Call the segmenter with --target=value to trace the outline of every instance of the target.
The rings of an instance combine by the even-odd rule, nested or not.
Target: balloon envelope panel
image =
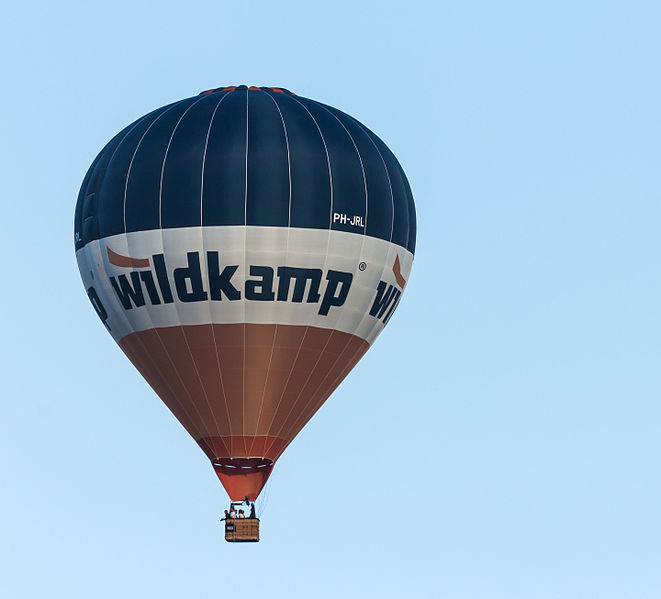
[[[76,207],[75,242],[79,269],[93,306],[117,343],[210,459],[232,499],[256,498],[281,453],[368,349],[393,314],[410,273],[415,245],[415,213],[409,185],[399,164],[383,142],[353,118],[333,108],[279,89],[242,87],[217,89],[158,109],[125,128],[100,153],[85,177]]]

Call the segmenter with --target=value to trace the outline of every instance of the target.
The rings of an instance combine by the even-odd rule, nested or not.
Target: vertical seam
[[[204,178],[207,152],[211,129],[217,112],[222,103],[228,95],[225,92],[217,104],[212,114],[209,124],[205,141],[205,147],[204,145],[201,173],[200,207],[200,226],[203,226],[203,204],[204,182]]]
[[[245,171],[244,194],[244,264],[246,281],[249,274],[247,260],[248,227],[247,226],[247,205],[248,183],[248,163],[249,141],[249,89],[246,88],[246,124],[245,147]],[[243,396],[242,403],[242,439],[247,457],[248,451],[245,436],[245,413],[246,391],[246,335],[247,325],[246,321],[247,303],[244,291],[244,296],[242,304],[243,308],[243,371],[242,392]]]

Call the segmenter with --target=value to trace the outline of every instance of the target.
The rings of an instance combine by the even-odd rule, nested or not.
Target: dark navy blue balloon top
[[[112,139],[96,158],[83,180],[75,212],[75,244],[77,250],[89,242],[120,233],[163,228],[224,225],[283,226],[343,230],[387,240],[414,252],[416,232],[415,209],[409,183],[395,156],[377,136],[352,117],[336,109],[280,88],[238,86],[213,89],[158,109],[135,121]]]

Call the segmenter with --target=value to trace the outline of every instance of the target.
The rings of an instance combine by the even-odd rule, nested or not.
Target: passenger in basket
[[[245,515],[243,510],[241,508],[239,511],[238,518],[245,518]]]
[[[222,520],[226,520],[229,519],[230,516],[228,510],[225,510],[224,513],[224,518],[220,519]]]
[[[231,517],[232,519],[237,517],[237,514],[234,508],[235,507],[231,507],[229,515],[230,519]]]
[[[255,509],[255,505],[253,502],[251,505],[250,515],[249,517],[253,519],[256,518]]]

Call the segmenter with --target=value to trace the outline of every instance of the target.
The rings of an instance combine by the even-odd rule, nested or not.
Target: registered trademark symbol
[[[360,262],[358,267],[360,271],[365,271],[367,267],[367,264],[364,262]]]

